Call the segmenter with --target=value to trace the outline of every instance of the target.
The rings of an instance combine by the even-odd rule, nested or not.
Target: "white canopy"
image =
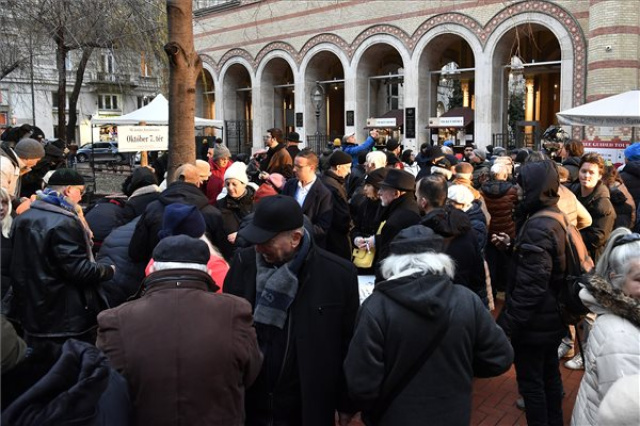
[[[606,127],[629,126],[640,126],[640,89],[631,91],[608,97],[567,110],[556,113],[560,125],[589,125]]]
[[[147,105],[139,109],[127,114],[119,116],[100,118],[94,118],[91,124],[98,125],[136,125],[143,121],[148,125],[168,125],[169,109],[168,100],[160,93]],[[195,117],[195,127],[215,127],[221,129],[223,125],[223,121]]]

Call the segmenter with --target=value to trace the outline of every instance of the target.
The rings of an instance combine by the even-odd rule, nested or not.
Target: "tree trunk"
[[[58,74],[58,100],[57,104],[58,112],[58,137],[64,139],[66,126],[66,60],[68,52],[67,48],[65,45],[65,37],[64,28],[60,27],[57,31],[55,39],[57,47],[56,50],[56,62]]]
[[[93,51],[93,47],[87,47],[83,49],[81,60],[76,71],[76,77],[73,90],[69,99],[69,109],[68,124],[66,128],[66,139],[69,144],[72,141],[79,142],[75,140],[76,135],[75,130],[77,122],[77,115],[76,113],[78,100],[82,86],[85,69]]]
[[[195,109],[195,89],[197,77],[202,67],[201,61],[194,48],[192,21],[192,0],[167,0],[168,32],[169,40],[164,49],[169,58],[170,71],[169,84],[169,145],[168,182],[175,181],[175,172],[178,167],[187,163],[195,164],[195,129],[194,125]]]

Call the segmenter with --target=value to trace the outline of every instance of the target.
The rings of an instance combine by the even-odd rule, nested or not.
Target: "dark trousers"
[[[527,425],[534,426],[563,425],[562,400],[562,384],[557,355],[557,350],[560,340],[554,343],[541,345],[522,345],[514,343],[514,363],[519,391],[525,401]]]

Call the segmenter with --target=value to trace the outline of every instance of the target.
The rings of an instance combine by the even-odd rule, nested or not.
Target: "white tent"
[[[634,90],[585,104],[556,114],[560,125],[572,125],[576,126],[587,125],[606,127],[631,126],[640,126],[640,90]]]
[[[100,118],[95,118],[91,121],[93,125],[136,125],[143,121],[148,125],[168,125],[169,113],[169,106],[168,101],[163,95],[159,94],[147,105],[139,109],[127,114],[119,116]],[[195,117],[195,127],[215,127],[221,129],[223,125],[223,121]]]

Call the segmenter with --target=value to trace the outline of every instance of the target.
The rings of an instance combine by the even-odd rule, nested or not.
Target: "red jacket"
[[[209,162],[211,170],[211,175],[208,180],[206,190],[206,194],[210,204],[215,205],[217,200],[217,196],[221,193],[224,186],[224,175],[226,171],[233,163],[230,159],[226,167],[222,168],[210,159]]]

